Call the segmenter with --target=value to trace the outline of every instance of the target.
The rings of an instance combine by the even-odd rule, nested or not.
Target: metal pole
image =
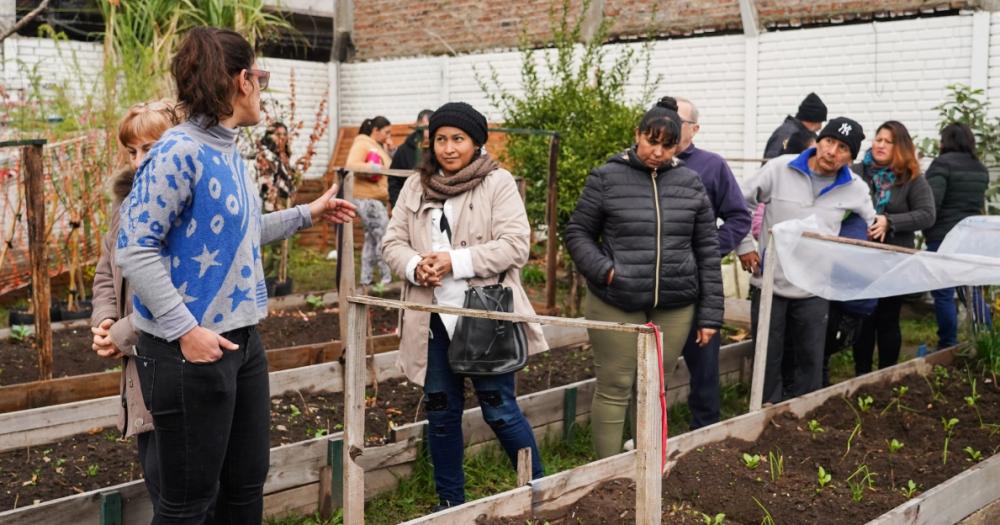
[[[550,140],[547,204],[547,210],[546,275],[546,302],[547,314],[554,315],[556,306],[556,282],[558,247],[558,238],[557,234],[558,226],[558,183],[557,168],[560,143],[560,137],[557,133],[552,135]]]

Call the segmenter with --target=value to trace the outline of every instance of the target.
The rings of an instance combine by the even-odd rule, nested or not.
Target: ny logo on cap
[[[838,130],[839,133],[845,136],[849,136],[852,130],[852,126],[847,123],[842,123]]]

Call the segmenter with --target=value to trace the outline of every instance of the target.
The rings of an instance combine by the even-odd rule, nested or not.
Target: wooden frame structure
[[[344,473],[343,504],[345,525],[362,525],[364,521],[365,459],[364,432],[365,382],[364,323],[370,306],[509,321],[634,333],[638,337],[637,417],[637,432],[633,463],[636,481],[636,522],[650,525],[658,525],[661,521],[661,497],[660,488],[662,443],[660,433],[661,417],[658,399],[660,384],[659,373],[660,367],[656,351],[660,335],[647,326],[630,324],[571,319],[556,317],[493,312],[355,296],[347,299],[349,311],[347,327],[351,338],[345,343],[345,397],[343,469]],[[530,494],[530,487],[519,487],[518,493],[494,500],[503,506],[522,501]]]

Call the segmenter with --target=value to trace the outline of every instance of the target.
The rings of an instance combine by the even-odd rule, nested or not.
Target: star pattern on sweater
[[[178,289],[178,293],[182,296],[184,304],[193,302],[197,300],[197,297],[192,296],[188,295],[187,290],[188,286],[188,282],[184,282]]]
[[[222,264],[215,259],[219,254],[219,249],[209,253],[207,245],[203,245],[203,250],[201,254],[191,258],[200,264],[199,272],[199,278],[203,278],[208,269],[214,266],[221,266]]]
[[[234,288],[233,292],[229,295],[227,297],[232,300],[231,312],[235,312],[238,308],[239,304],[245,301],[250,301],[251,299],[249,295],[249,288],[245,290],[236,285]]]

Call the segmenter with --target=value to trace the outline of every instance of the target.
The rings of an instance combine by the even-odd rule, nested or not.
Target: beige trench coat
[[[529,258],[530,230],[524,205],[512,175],[504,169],[497,169],[487,175],[477,187],[454,198],[452,202],[454,213],[458,216],[451,222],[453,233],[452,245],[456,249],[470,248],[476,277],[468,280],[470,286],[496,284],[500,273],[507,270],[505,284],[513,290],[513,309],[515,313],[533,315],[534,310],[521,284],[520,270]],[[436,205],[423,199],[419,175],[413,175],[404,184],[382,243],[382,255],[395,274],[404,276],[403,300],[432,305],[434,301],[433,288],[413,285],[405,277],[406,264],[413,256],[431,251],[429,210]],[[400,350],[397,362],[410,381],[423,385],[426,371],[430,313],[405,310],[402,317]],[[547,350],[548,346],[540,325],[533,323],[526,326],[529,354]]]

